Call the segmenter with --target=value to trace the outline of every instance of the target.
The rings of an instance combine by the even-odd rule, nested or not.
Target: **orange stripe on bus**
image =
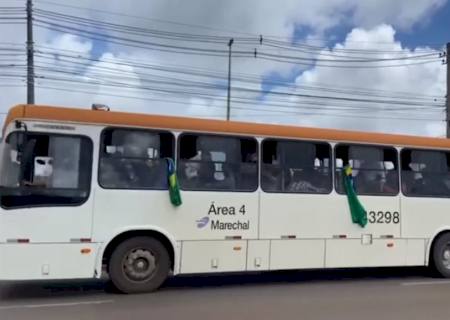
[[[329,129],[310,128],[291,126],[238,122],[232,121],[212,120],[178,117],[106,111],[44,106],[19,105],[10,109],[3,130],[13,121],[17,119],[24,119],[57,122],[70,122],[74,123],[122,126],[129,126],[190,131],[239,134],[256,136],[279,137],[307,139],[342,142],[355,142],[405,146],[413,146],[429,148],[450,148],[450,143],[449,139],[364,132]]]

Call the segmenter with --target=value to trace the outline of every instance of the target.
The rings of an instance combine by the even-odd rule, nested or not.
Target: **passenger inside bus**
[[[327,191],[317,185],[320,180],[320,174],[315,166],[316,161],[316,147],[312,144],[304,144],[301,151],[293,152],[290,149],[290,144],[286,143],[278,143],[279,152],[284,156],[284,180],[285,190],[289,192],[322,193]]]
[[[180,157],[179,166],[180,182],[182,187],[188,190],[251,190],[256,188],[257,184],[257,145],[254,139],[215,136],[210,135],[198,136],[191,134],[184,134],[180,140]]]
[[[435,151],[428,151],[414,150],[410,152],[410,159],[409,168],[411,168],[409,176],[409,183],[404,184],[407,193],[414,194],[446,196],[450,194],[449,181],[449,173],[446,153]],[[408,182],[408,174],[405,174],[406,178],[404,182]]]
[[[363,146],[353,146],[339,145],[336,149],[336,181],[338,192],[345,193],[343,186],[343,167],[350,165],[353,170],[352,174],[354,181],[355,191],[359,194],[365,195],[396,194],[398,191],[398,186],[397,163],[395,150],[381,147]]]
[[[326,167],[329,165],[330,149],[324,145],[306,142],[282,141],[268,140],[263,142],[263,156],[262,179],[263,190],[271,192],[308,193],[326,193],[330,190],[331,178],[329,169]]]
[[[109,156],[102,158],[101,166],[101,179],[103,186],[111,188],[129,188],[133,189],[148,188],[164,188],[167,184],[167,172],[165,160],[159,157],[160,143],[160,139],[159,135],[137,132],[126,132],[117,130],[112,138],[111,145],[106,146],[105,153]]]
[[[199,136],[196,141],[197,147],[197,154],[195,157],[200,161],[197,165],[197,178],[198,188],[215,189],[235,189],[235,180],[233,166],[238,156],[239,141],[234,139],[222,138],[219,137]],[[192,170],[192,165],[189,170]]]
[[[363,194],[376,194],[382,192],[386,181],[386,177],[383,164],[383,151],[382,149],[366,147],[351,147],[349,152],[350,162],[353,168],[354,183],[358,191]]]

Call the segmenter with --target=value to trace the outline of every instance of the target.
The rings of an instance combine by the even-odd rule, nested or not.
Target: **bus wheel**
[[[156,239],[149,237],[134,237],[126,240],[118,245],[113,252],[110,259],[108,268],[110,277],[113,284],[121,293],[135,293],[150,292],[159,288],[167,278],[170,270],[170,257],[164,245]]]
[[[433,257],[434,267],[437,272],[443,277],[450,278],[450,233],[446,233],[439,237],[436,241],[433,247]]]

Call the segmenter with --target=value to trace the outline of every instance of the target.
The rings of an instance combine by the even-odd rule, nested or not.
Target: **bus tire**
[[[159,288],[167,278],[170,270],[170,258],[167,250],[161,242],[151,237],[140,236],[125,240],[116,247],[113,252],[109,261],[108,267],[109,275],[113,285],[119,292],[126,293],[138,293],[151,292]]]
[[[450,233],[445,233],[438,238],[435,242],[433,246],[433,269],[441,276],[446,278],[450,278]]]

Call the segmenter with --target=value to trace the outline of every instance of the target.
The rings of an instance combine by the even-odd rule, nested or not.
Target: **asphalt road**
[[[293,319],[297,320],[318,319],[343,319],[348,320],[393,319],[397,320],[430,319],[450,319],[450,281],[430,277],[424,269],[398,268],[400,269],[311,271],[204,277],[183,277],[169,280],[163,288],[156,293],[136,295],[123,295],[110,293],[105,282],[95,281],[0,283],[0,320],[64,320],[109,319],[107,320],[160,319],[169,320],[174,319],[231,320],[248,319]]]

